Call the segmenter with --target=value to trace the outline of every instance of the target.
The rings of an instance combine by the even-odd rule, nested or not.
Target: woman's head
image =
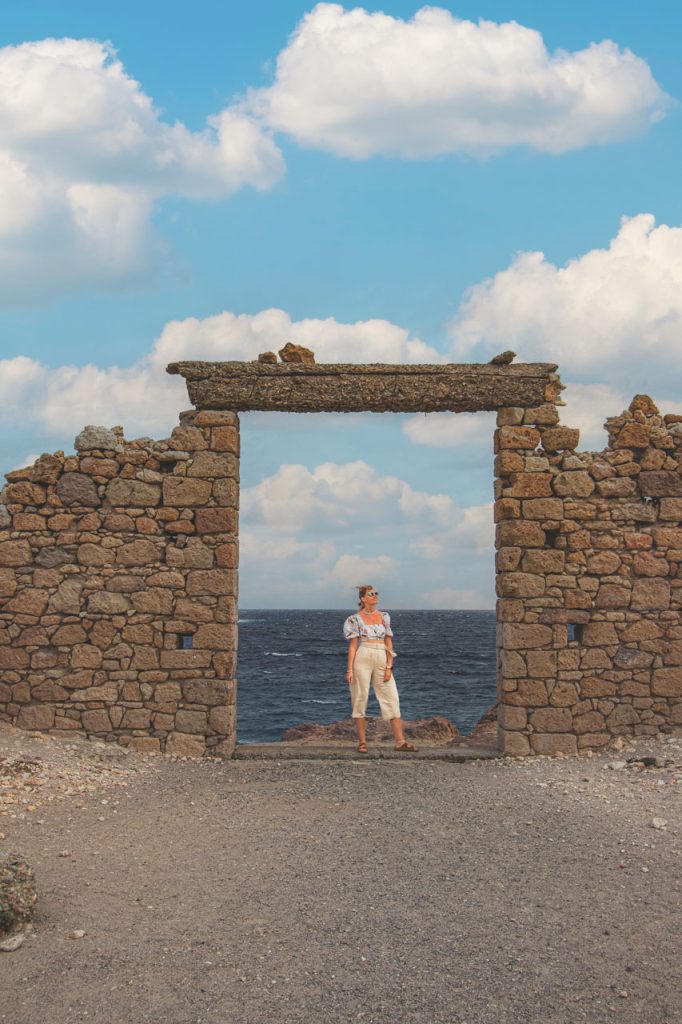
[[[372,585],[367,584],[358,587],[359,605],[360,610],[368,604],[376,603],[376,599],[378,598],[378,593]]]

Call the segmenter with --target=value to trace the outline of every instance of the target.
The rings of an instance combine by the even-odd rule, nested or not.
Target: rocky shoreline
[[[419,720],[403,720],[403,730],[407,739],[429,746],[447,746],[452,745],[493,747],[497,745],[497,705],[495,704],[485,711],[470,733],[462,734],[454,723],[441,715]],[[353,719],[349,717],[326,725],[315,723],[302,723],[283,731],[281,742],[291,742],[317,744],[341,741],[354,742],[356,735]],[[393,739],[389,722],[373,716],[366,716],[367,737],[369,741],[390,744]]]

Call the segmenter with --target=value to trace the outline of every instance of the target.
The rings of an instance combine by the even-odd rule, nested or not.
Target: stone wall
[[[30,467],[8,474],[0,506],[0,718],[18,726],[60,734],[77,731],[140,749],[195,755],[231,755],[235,741],[235,696],[239,434],[238,416],[221,412],[185,413],[168,441],[124,441],[120,429],[86,428],[76,441],[77,456],[43,455]]]
[[[184,414],[168,441],[124,441],[120,432],[88,427],[76,440],[76,456],[44,455],[32,466],[8,475],[0,506],[0,717],[21,727],[59,733],[75,730],[144,750],[230,756],[235,746],[239,465],[239,421],[235,412],[204,409]],[[568,753],[605,745],[617,734],[651,735],[682,722],[682,474],[682,416],[660,416],[650,399],[638,395],[626,413],[607,421],[609,447],[601,453],[577,453],[578,431],[560,425],[553,382],[545,403],[532,408],[506,406],[497,413],[495,489],[499,741],[507,754]],[[278,399],[286,403],[288,378],[273,377]]]
[[[495,442],[495,498],[497,591],[499,736],[501,749],[511,754],[571,753],[608,744],[614,735],[655,735],[660,729],[682,724],[682,572],[682,416],[661,416],[648,396],[636,396],[628,411],[606,422],[610,445],[602,453],[577,453],[578,431],[558,425],[559,414],[553,403],[533,409],[509,408],[499,411]]]

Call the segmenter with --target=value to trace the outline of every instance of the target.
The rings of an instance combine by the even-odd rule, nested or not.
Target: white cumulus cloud
[[[204,129],[193,132],[181,123],[164,121],[138,82],[128,74],[110,45],[91,39],[48,39],[0,48],[0,298],[10,303],[87,285],[121,285],[149,277],[162,250],[149,221],[155,200],[171,195],[213,200],[229,195],[244,184],[259,189],[269,188],[283,175],[283,160],[267,129],[244,112],[231,107],[208,119]]]
[[[619,232],[606,248],[591,250],[560,267],[547,260],[542,252],[521,252],[506,269],[471,288],[450,326],[454,358],[486,360],[501,348],[513,348],[521,361],[543,360],[560,363],[560,372],[588,379],[607,375],[609,380],[629,378],[665,391],[682,366],[682,228],[656,224],[652,215],[642,214],[622,220]]]
[[[166,374],[166,364],[184,359],[225,360],[253,360],[264,350],[278,351],[288,340],[313,348],[319,362],[436,362],[443,357],[399,326],[380,319],[344,324],[332,318],[295,321],[282,309],[269,309],[253,315],[225,312],[202,319],[193,318],[167,323],[149,354],[127,367],[63,366],[52,369],[23,355],[0,361],[0,422],[12,422],[19,416],[25,424],[34,424],[65,441],[86,423],[121,424],[129,437],[141,434],[161,435],[174,427],[179,411],[190,406],[183,378]]]
[[[486,154],[517,144],[553,154],[622,138],[641,131],[664,114],[669,102],[644,60],[608,39],[581,50],[548,52],[540,33],[515,22],[466,21],[439,7],[423,7],[409,21],[357,7],[347,11],[339,4],[320,3],[305,15],[277,59],[275,81],[269,88],[251,91],[247,105],[276,131],[284,132],[306,146],[323,148],[341,156],[362,159],[377,154],[424,158],[457,151]]]

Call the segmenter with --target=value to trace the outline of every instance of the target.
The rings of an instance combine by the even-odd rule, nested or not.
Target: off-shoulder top
[[[350,616],[344,621],[343,632],[346,640],[350,640],[354,638],[367,639],[382,639],[386,636],[394,636],[391,627],[389,614],[385,612],[381,612],[381,622],[369,625],[357,613]]]

